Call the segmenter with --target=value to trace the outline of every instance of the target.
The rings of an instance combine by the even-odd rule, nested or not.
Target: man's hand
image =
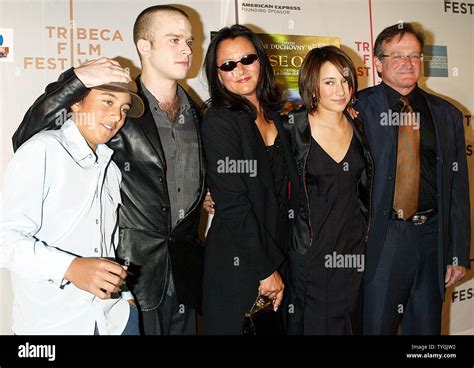
[[[73,260],[66,272],[64,278],[72,283],[77,287],[93,294],[102,299],[109,299],[113,293],[117,293],[120,287],[124,282],[127,275],[126,271],[127,267],[111,261],[99,258],[85,258],[78,257]]]
[[[212,199],[211,195],[209,191],[207,191],[203,204],[203,208],[210,214],[214,214],[215,212],[215,207],[214,209],[215,204]]]
[[[274,311],[277,311],[282,301],[283,297],[284,288],[284,284],[278,272],[276,270],[274,273],[265,279],[260,281],[259,292],[260,294],[268,297],[269,298],[273,299]]]
[[[453,285],[464,278],[466,276],[467,270],[466,268],[462,266],[452,265],[448,265],[445,277],[445,287],[447,288]]]
[[[106,58],[101,58],[99,59],[93,60],[83,63],[80,67],[73,69],[76,75],[86,87],[90,88],[105,84],[112,82],[119,82],[128,83],[131,79],[125,68],[124,70],[117,61]]]
[[[358,111],[353,108],[355,107],[350,106],[349,105],[346,109],[349,114],[350,115],[352,119],[356,119],[358,117],[359,113]]]

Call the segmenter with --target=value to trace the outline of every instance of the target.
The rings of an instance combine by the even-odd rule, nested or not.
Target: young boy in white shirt
[[[13,330],[15,334],[103,335],[138,334],[138,314],[130,293],[121,297],[119,291],[127,275],[127,267],[113,261],[118,240],[116,215],[120,200],[121,172],[111,158],[113,151],[105,145],[123,126],[126,116],[137,117],[143,115],[144,107],[134,82],[124,83],[114,82],[94,88],[80,101],[71,106],[71,118],[58,130],[41,132],[35,135],[17,151],[6,169],[0,224],[0,265],[11,270],[13,291]]]

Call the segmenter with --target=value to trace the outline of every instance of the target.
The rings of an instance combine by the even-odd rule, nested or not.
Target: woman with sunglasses
[[[205,249],[203,307],[203,330],[205,334],[235,335],[242,334],[244,315],[249,311],[259,294],[272,300],[275,312],[283,302],[284,284],[279,270],[285,260],[288,225],[288,167],[296,174],[295,163],[278,114],[281,105],[281,96],[276,85],[274,74],[262,43],[253,32],[244,26],[236,25],[220,30],[209,45],[204,64],[210,94],[209,107],[202,122],[202,137],[207,163],[207,182],[216,208],[216,212],[209,230]]]
[[[364,267],[364,258],[368,229],[373,168],[373,162],[360,120],[351,118],[347,111],[357,89],[357,78],[355,69],[350,57],[337,47],[327,46],[311,50],[306,56],[299,73],[299,86],[304,108],[288,114],[290,140],[296,156],[299,178],[300,197],[299,209],[294,209],[295,215],[292,240],[289,247],[289,280],[287,289],[293,312],[288,314],[288,334],[293,335],[345,335],[362,334],[362,282]]]

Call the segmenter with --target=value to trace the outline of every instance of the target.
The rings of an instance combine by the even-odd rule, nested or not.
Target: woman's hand
[[[284,289],[285,287],[283,282],[278,272],[276,270],[274,273],[265,279],[260,281],[259,292],[260,294],[268,297],[269,298],[273,299],[274,311],[277,311],[282,301],[284,293]]]

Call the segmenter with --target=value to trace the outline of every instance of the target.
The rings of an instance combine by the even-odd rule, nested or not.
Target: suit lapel
[[[163,168],[166,168],[166,161],[163,149],[157,128],[149,105],[148,100],[143,91],[140,76],[135,79],[138,87],[140,97],[141,96],[145,106],[145,112],[143,116],[135,120],[141,128],[147,140],[158,156],[161,162]]]
[[[373,123],[379,125],[382,132],[390,136],[392,140],[395,140],[396,135],[395,132],[395,126],[390,125],[390,116],[391,114],[389,110],[390,108],[388,102],[387,97],[384,91],[382,84],[380,84],[375,88],[376,98],[377,104],[372,104],[374,111],[374,115],[376,119]],[[382,125],[382,119],[385,118],[388,124],[389,125]]]
[[[446,126],[441,123],[446,120],[446,111],[440,108],[439,104],[435,100],[431,98],[431,96],[421,89],[420,90],[425,99],[427,103],[435,131],[436,143],[437,152],[437,156],[441,158],[443,157],[443,151],[441,141],[441,137],[448,135],[444,131]]]
[[[166,167],[166,161],[157,128],[153,118],[151,110],[147,107],[145,111],[146,111],[144,115],[140,118],[136,120],[136,121],[143,131],[149,143],[154,150],[157,154],[161,162],[163,167]],[[141,97],[144,98],[144,96]]]
[[[277,129],[285,154],[286,163],[288,167],[289,177],[290,175],[290,180],[293,184],[292,185],[296,186],[298,181],[297,175],[296,160],[293,153],[287,134],[283,125],[283,119],[286,117],[283,117],[277,112],[272,111],[271,115]]]

